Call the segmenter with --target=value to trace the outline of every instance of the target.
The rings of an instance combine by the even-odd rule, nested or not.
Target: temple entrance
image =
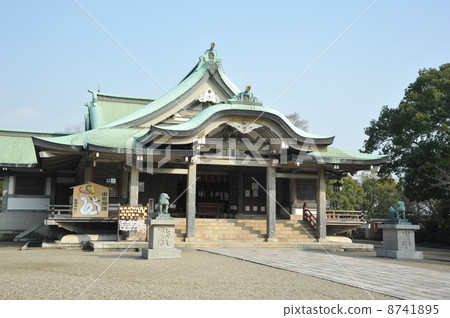
[[[240,212],[245,215],[254,214],[266,215],[266,194],[265,190],[266,184],[266,172],[264,168],[257,168],[250,171],[247,170],[242,172],[243,195],[242,202],[242,208]]]
[[[197,172],[196,193],[196,218],[227,218],[260,216],[265,218],[266,212],[266,167],[217,166],[209,165],[199,165]],[[139,204],[146,205],[149,199],[153,199],[155,204],[158,202],[159,194],[163,192],[168,193],[171,199],[170,214],[175,217],[186,217],[186,198],[187,174],[153,174],[139,173]]]
[[[229,172],[207,171],[199,171],[197,175],[197,194],[196,198],[197,208],[197,217],[209,217],[222,218],[230,216],[230,182]]]
[[[229,218],[233,218],[240,215],[259,215],[264,216],[266,213],[266,194],[265,190],[266,180],[266,168],[244,167],[203,166],[197,173],[197,193],[196,197],[197,217]]]

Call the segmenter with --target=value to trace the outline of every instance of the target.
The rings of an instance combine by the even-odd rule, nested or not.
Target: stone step
[[[255,220],[233,219],[196,219],[195,221],[196,225],[200,225],[205,224],[210,225],[215,224],[213,225],[218,225],[231,224],[229,225],[238,224],[245,224],[251,226],[266,226],[266,220]],[[300,220],[301,221],[285,220],[277,220],[277,226],[292,226],[304,225],[308,226],[307,222]],[[182,226],[186,224],[185,219],[179,219],[179,224],[176,226]]]
[[[246,235],[208,235],[204,236],[195,234],[195,238],[196,238],[200,240],[233,240],[237,241],[244,240],[263,240],[266,238],[264,237],[254,237]]]
[[[300,240],[296,238],[291,238],[277,237],[278,242],[300,242],[298,241],[305,242],[315,242],[316,240],[317,239],[311,238],[303,238]]]
[[[233,241],[250,242],[254,241],[261,242],[265,241],[266,237],[266,219],[204,219],[195,219],[195,240],[208,242],[213,241]],[[315,242],[314,238],[308,224],[302,220],[277,220],[276,227],[276,238],[281,242]],[[176,242],[184,242],[186,235],[186,219],[178,219],[179,223],[175,228]]]
[[[247,231],[245,232],[257,231],[251,227],[241,227],[237,226],[229,227],[221,227],[213,226],[207,227],[209,226],[201,227],[197,227],[196,225],[195,230],[198,231],[207,231],[211,230],[220,231]],[[175,228],[176,231],[185,231],[185,228]],[[285,230],[288,231],[290,230]]]
[[[263,233],[256,231],[249,231],[236,229],[230,230],[218,230],[210,229],[208,230],[196,231],[196,233],[212,233],[219,234],[238,233],[244,233],[248,235],[259,235],[263,234]]]
[[[240,237],[265,237],[265,235],[263,234],[255,233],[235,232],[230,232],[224,233],[226,232],[221,233],[213,232],[200,232],[198,231],[194,233],[196,234],[194,235],[199,236],[206,237],[211,236],[231,237],[229,236]],[[175,232],[177,236],[184,236],[187,234],[185,233]]]
[[[237,237],[230,238],[216,237],[201,237],[195,236],[195,240],[203,242],[224,241],[228,241],[233,242],[231,241],[242,242],[265,242],[267,238],[259,238]],[[287,238],[282,238],[284,237],[279,238],[277,237],[278,242],[289,242],[293,243],[304,242],[316,242],[316,239],[312,238],[304,238],[300,240],[299,239]],[[177,242],[184,242],[186,238],[182,237],[176,237],[175,240]]]
[[[196,235],[195,240],[197,240],[203,242],[215,242],[219,241],[238,242],[264,242],[267,240],[264,238],[207,238],[197,237]]]

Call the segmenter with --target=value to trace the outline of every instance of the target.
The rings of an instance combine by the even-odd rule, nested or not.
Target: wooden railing
[[[312,214],[310,210],[306,209],[303,209],[303,218],[309,225],[313,230],[316,230],[317,228],[317,221],[316,216]]]
[[[72,215],[72,206],[70,205],[48,205],[48,211],[50,215],[50,217],[71,217]]]
[[[50,219],[51,218],[71,218],[72,216],[72,206],[70,205],[48,205],[48,210]],[[109,204],[108,209],[108,217],[111,218],[117,218],[118,213],[120,204]]]
[[[353,222],[363,222],[364,220],[364,215],[362,211],[337,210],[327,210],[326,213],[327,217],[327,221],[341,221],[346,222],[344,221]]]
[[[361,211],[336,210],[327,210],[326,213],[327,219],[326,217],[327,222],[329,221],[352,222],[352,223],[359,222],[364,223],[364,213]],[[310,226],[313,230],[317,230],[317,220],[316,215],[312,213],[309,209],[303,209],[303,218]]]

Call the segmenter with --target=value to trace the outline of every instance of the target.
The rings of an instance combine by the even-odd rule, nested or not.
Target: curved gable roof
[[[186,97],[203,83],[212,77],[231,98],[240,91],[234,83],[226,76],[221,64],[221,60],[212,46],[211,49],[206,50],[204,54],[200,56],[199,61],[194,69],[175,87],[159,98],[140,109],[122,118],[112,122],[104,127],[116,127],[121,128],[137,126],[145,123],[169,110],[178,104],[180,100]],[[213,58],[209,58],[212,54]]]
[[[152,126],[149,133],[163,134],[171,136],[194,136],[207,126],[210,123],[219,118],[226,116],[236,116],[255,117],[255,120],[259,118],[272,120],[278,124],[291,138],[295,138],[301,142],[311,138],[317,145],[331,145],[335,137],[331,136],[321,136],[309,133],[300,129],[295,126],[281,113],[273,109],[260,106],[237,104],[218,104],[206,108],[193,118],[186,122],[180,124],[168,126]]]

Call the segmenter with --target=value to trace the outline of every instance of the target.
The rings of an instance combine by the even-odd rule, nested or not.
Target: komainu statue
[[[388,219],[389,223],[409,223],[407,219],[405,213],[406,215],[405,205],[403,201],[398,201],[395,208],[391,207],[389,209],[390,218]]]
[[[157,218],[162,216],[165,215],[169,216],[169,211],[168,213],[169,207],[169,199],[170,199],[169,195],[165,193],[161,193],[159,197],[159,201],[157,205],[156,206],[156,214],[157,215],[153,216]]]

